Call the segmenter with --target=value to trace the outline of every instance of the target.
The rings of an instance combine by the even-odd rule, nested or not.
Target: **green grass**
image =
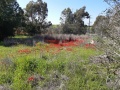
[[[67,81],[63,81],[66,87],[66,90],[109,90],[106,86],[106,73],[105,75],[104,72],[106,72],[106,68],[103,66],[102,68],[97,65],[93,64],[90,63],[89,60],[90,57],[98,55],[102,53],[102,52],[92,49],[86,49],[82,47],[72,47],[73,51],[67,51],[64,47],[59,53],[55,54],[53,54],[51,53],[57,50],[52,48],[48,51],[47,52],[45,46],[48,46],[46,45],[42,45],[40,44],[39,46],[31,47],[26,46],[22,45],[10,47],[6,47],[0,46],[0,58],[1,62],[6,61],[4,62],[11,61],[12,61],[12,65],[11,63],[2,63],[0,66],[0,85],[9,85],[12,90],[33,90],[34,86],[33,88],[32,84],[27,82],[28,78],[29,77],[33,75],[38,74],[44,77],[46,79],[43,81],[39,81],[38,85],[42,87],[44,87],[45,84],[50,81],[51,77],[49,76],[51,75],[56,71],[58,72],[58,76],[62,75],[66,75],[69,79]],[[31,50],[31,52],[29,53],[19,53],[18,51],[22,49],[26,49],[26,48]],[[103,73],[103,74],[98,74],[98,72],[99,72]],[[40,50],[43,49],[43,51]]]
[[[12,38],[27,38],[31,36],[29,36],[21,35],[17,35]]]

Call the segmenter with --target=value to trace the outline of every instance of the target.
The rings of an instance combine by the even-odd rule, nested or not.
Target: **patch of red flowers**
[[[57,44],[59,43],[59,40],[49,40],[45,39],[44,42]]]
[[[22,49],[17,51],[22,54],[23,53],[31,53],[31,50],[29,49]]]
[[[46,46],[46,50],[53,48],[58,48],[65,47],[74,46],[78,46],[83,43],[84,43],[84,40],[82,39],[78,39],[74,40],[70,40],[72,41],[66,40],[62,40],[61,42],[58,40],[46,40],[44,41],[50,43],[50,44],[47,48]]]
[[[28,78],[28,82],[34,81],[35,77],[34,79],[34,76],[32,76]]]
[[[72,41],[66,40],[62,40],[60,43],[60,40],[49,40],[45,39],[44,41],[53,45],[56,47],[63,46],[74,46],[79,45],[85,42],[84,41],[83,39],[70,40]]]
[[[76,43],[81,44],[85,42],[83,39],[76,39],[75,43],[76,41]]]
[[[63,47],[59,44],[50,44],[50,47],[53,48],[60,48]]]
[[[88,38],[89,37],[84,38],[80,37],[82,38],[78,38],[75,40],[61,40],[63,41],[57,40],[47,40],[47,39],[44,41],[51,44],[45,49],[48,51],[50,50],[48,49],[55,48],[59,48],[59,49],[63,47],[66,47],[67,52],[68,51],[72,51],[72,49],[67,47],[69,47],[73,46],[71,47],[76,46],[82,45],[86,48],[90,48],[95,49],[95,44],[85,44],[85,42]],[[58,50],[58,52],[59,52],[59,51]]]

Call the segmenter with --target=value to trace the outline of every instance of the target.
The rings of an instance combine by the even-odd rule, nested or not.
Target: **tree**
[[[88,12],[85,11],[86,7],[84,6],[78,10],[76,10],[75,14],[74,12],[75,23],[79,23],[83,24],[83,19],[85,18],[89,18],[90,17]]]
[[[120,89],[119,84],[120,77],[119,79],[120,74],[119,72],[120,66],[119,68],[120,62],[120,0],[103,0],[111,6],[109,8],[105,10],[104,16],[101,16],[106,18],[104,19],[99,17],[99,20],[97,20],[94,25],[94,27],[100,28],[99,29],[103,34],[105,31],[104,37],[101,37],[101,35],[97,35],[98,37],[98,43],[97,41],[98,45],[96,46],[100,46],[100,50],[103,50],[105,55],[102,57],[106,56],[106,58],[108,61],[108,62],[103,64],[106,66],[108,74],[107,75],[106,83],[110,89],[118,90]],[[108,76],[113,75],[114,78]],[[97,21],[98,24],[96,24]],[[103,22],[104,20],[104,24]]]
[[[84,23],[83,19],[86,18],[90,18],[89,15],[89,13],[85,11],[86,7],[85,6],[83,7],[78,10],[75,10],[77,11],[73,13],[71,9],[69,8],[63,10],[61,14],[60,21],[61,19],[61,23],[63,27],[63,33],[67,33],[70,34],[68,33],[79,34],[85,34],[86,32],[86,25]]]
[[[106,30],[108,37],[111,41],[112,42],[110,46],[109,44],[108,50],[109,48],[109,52],[111,52],[110,55],[112,57],[115,59],[118,59],[119,61],[120,57],[120,18],[119,20],[120,16],[120,0],[106,0],[107,3],[113,7],[107,10],[109,11],[105,12],[108,14],[106,14],[108,19],[108,22],[106,26],[107,29]]]
[[[22,17],[24,12],[23,11],[19,6],[19,4],[15,1],[17,0],[1,0],[0,3],[0,40],[2,40],[7,37],[12,36],[14,36],[15,30],[14,28],[20,25],[22,21],[23,17]]]
[[[99,19],[95,22],[94,27],[98,27],[101,32],[104,33],[105,31],[104,37],[100,37],[100,41],[102,41],[102,45],[104,47],[102,47],[103,49],[106,53],[110,60],[117,60],[117,62],[120,58],[120,18],[119,20],[120,16],[120,1],[118,0],[103,0],[110,5],[110,8],[107,9],[105,13],[105,16],[101,16],[97,18]],[[98,23],[100,24],[95,24]],[[104,24],[103,22],[104,20]]]
[[[62,24],[66,24],[67,23],[72,24],[73,22],[73,17],[74,17],[72,12],[70,8],[66,8],[68,9],[64,9],[62,12],[60,19]]]
[[[102,15],[98,15],[100,16],[97,16],[92,28],[96,34],[98,34],[100,36],[104,36],[106,34],[106,30],[104,30],[106,26],[107,22],[107,17]]]
[[[27,19],[27,23],[26,21],[27,27],[27,32],[34,35],[36,33],[42,33],[42,29],[44,29],[50,26],[51,25],[53,24],[49,21],[48,23],[46,20],[47,15],[48,17],[48,12],[47,3],[42,1],[43,0],[37,0],[36,2],[32,1],[30,1],[26,6],[25,11],[26,15],[25,13]],[[30,28],[31,27],[33,28]]]
[[[84,6],[78,10],[76,10],[76,12],[74,14],[74,18],[75,20],[74,21],[77,28],[79,34],[85,34],[87,30],[86,27],[88,25],[85,25],[83,19],[86,18],[90,18],[89,13],[85,11],[86,7]]]

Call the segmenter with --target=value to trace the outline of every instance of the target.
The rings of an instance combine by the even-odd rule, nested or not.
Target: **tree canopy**
[[[14,33],[15,29],[14,28],[18,26],[19,26],[22,21],[23,17],[22,17],[24,12],[23,11],[19,5],[16,1],[17,0],[1,0],[0,3],[0,40],[2,40],[7,37],[10,36],[14,36]]]
[[[94,31],[94,32],[100,36],[102,36],[106,34],[105,32],[106,32],[104,28],[107,26],[105,26],[107,23],[107,17],[102,15],[98,15],[100,16],[97,16],[95,21],[92,27],[92,28]]]
[[[25,9],[23,10],[19,5],[16,0],[1,0],[0,3],[0,40],[2,40],[7,37],[12,36],[16,35],[15,34],[15,31],[18,29],[16,28],[23,27],[25,32],[26,32],[30,35],[35,35],[33,34],[39,33],[39,34],[43,32],[45,28],[46,28],[52,25],[52,23],[51,22],[46,20],[47,16],[48,16],[48,12],[47,3],[42,1],[43,0],[37,0],[36,2],[32,1],[31,1],[27,4]]]
[[[26,25],[27,23],[27,28],[26,28],[28,33],[34,34],[37,33],[41,33],[42,31],[42,29],[44,29],[50,26],[51,25],[53,24],[49,21],[48,23],[46,20],[47,15],[48,17],[48,12],[47,3],[42,1],[43,0],[37,0],[36,2],[32,1],[29,2],[26,6],[25,11],[25,15],[27,20]],[[30,28],[31,27],[33,28]]]
[[[81,8],[77,10],[75,10],[77,11],[73,13],[71,9],[69,8],[64,9],[61,14],[60,21],[61,19],[61,23],[63,27],[63,33],[67,33],[80,34],[85,34],[86,32],[86,25],[84,23],[83,19],[86,18],[90,18],[89,13],[85,11],[86,7],[85,6]]]

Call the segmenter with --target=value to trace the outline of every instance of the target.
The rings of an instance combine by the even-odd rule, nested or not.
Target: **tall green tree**
[[[84,5],[83,7],[77,10],[76,11],[74,14],[74,24],[76,25],[76,29],[79,34],[85,34],[87,31],[87,25],[85,25],[84,20],[86,18],[90,18],[89,14],[86,10],[85,12],[86,8]]]
[[[95,21],[92,27],[92,28],[94,31],[94,32],[100,36],[105,36],[106,34],[106,30],[105,29],[107,22],[107,17],[102,15],[98,15],[100,16],[97,16]]]
[[[85,6],[81,8],[77,10],[75,10],[77,11],[73,13],[71,9],[69,8],[63,10],[61,14],[60,21],[61,19],[61,23],[63,27],[63,33],[65,33],[72,34],[70,33],[77,34],[85,34],[86,32],[86,25],[85,25],[83,20],[85,19],[83,18],[90,18],[89,13],[85,11],[86,7]]]
[[[51,21],[47,22],[46,19],[48,15],[48,12],[47,3],[42,1],[43,0],[37,0],[36,2],[32,1],[31,1],[27,4],[25,9],[25,13],[27,20],[26,25],[27,23],[27,28],[26,28],[28,33],[35,35],[33,34],[37,33],[42,33],[42,30],[48,27],[53,23],[49,22]],[[28,28],[31,27],[33,28]]]
[[[66,8],[62,11],[60,19],[62,24],[70,23],[71,25],[73,22],[73,13],[71,9],[70,8]]]
[[[19,6],[19,5],[16,0],[1,0],[0,3],[0,40],[2,40],[7,37],[12,36],[14,36],[15,31],[14,27],[15,28],[21,24],[23,17],[22,17],[24,12],[23,11]]]

